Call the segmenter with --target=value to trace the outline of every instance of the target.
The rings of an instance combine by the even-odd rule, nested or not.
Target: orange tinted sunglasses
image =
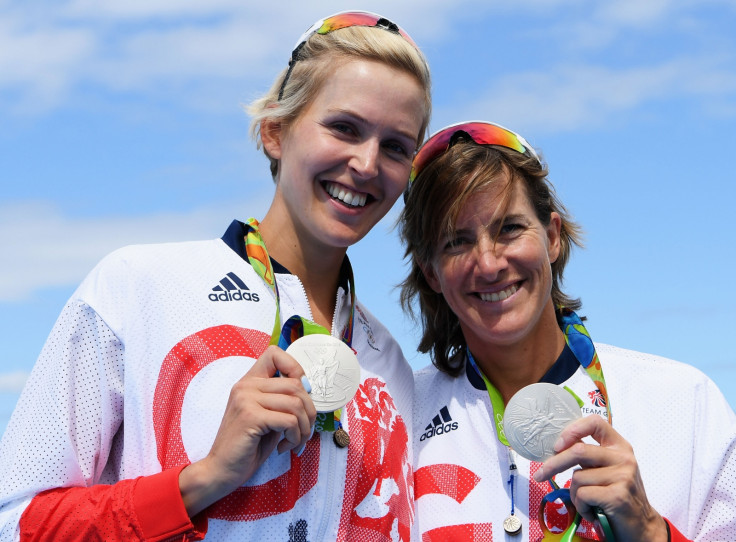
[[[324,35],[336,30],[344,28],[358,26],[383,28],[399,34],[418,50],[418,47],[409,35],[400,27],[386,18],[374,13],[359,11],[347,11],[338,13],[316,22],[300,37],[292,51],[288,70],[281,85],[278,96],[279,102],[283,97],[283,92],[294,65],[299,59],[299,53],[304,45],[313,34],[320,34]]]
[[[451,125],[433,134],[422,146],[417,152],[413,160],[410,176],[410,185],[419,175],[426,166],[449,149],[462,137],[468,138],[480,145],[499,145],[533,157],[540,162],[539,157],[529,143],[520,135],[494,123],[479,121],[469,121]]]

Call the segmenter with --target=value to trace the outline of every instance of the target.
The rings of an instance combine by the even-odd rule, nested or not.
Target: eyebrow
[[[503,217],[494,218],[491,222],[483,225],[484,228],[494,231],[494,238],[501,226],[508,222],[515,221],[525,222],[523,223],[527,224],[531,223],[526,214],[520,213],[512,213],[506,215]],[[455,227],[451,232],[444,235],[439,239],[443,240],[463,235],[475,235],[475,227],[465,227],[459,228]]]
[[[526,214],[518,213],[512,213],[498,219],[494,219],[492,223],[493,224],[500,222],[504,222],[512,220],[517,220],[526,222],[530,222]]]

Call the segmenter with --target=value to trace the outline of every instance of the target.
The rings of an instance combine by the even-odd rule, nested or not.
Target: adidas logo
[[[259,298],[258,294],[249,292],[247,285],[236,275],[230,271],[223,279],[219,281],[219,285],[212,288],[212,293],[208,297],[212,302],[225,301],[253,301],[258,302]]]
[[[439,414],[434,417],[431,422],[425,427],[425,431],[420,438],[420,442],[437,435],[441,435],[458,429],[458,423],[452,421],[448,408],[445,406],[439,410]]]

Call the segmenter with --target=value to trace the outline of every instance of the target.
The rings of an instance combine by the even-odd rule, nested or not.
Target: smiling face
[[[310,104],[290,127],[264,121],[261,132],[264,146],[270,155],[279,161],[276,193],[269,215],[272,224],[278,225],[279,235],[296,238],[301,246],[308,244],[317,250],[345,249],[362,238],[391,208],[408,183],[412,155],[416,148],[425,112],[424,93],[420,85],[411,75],[374,61],[350,60],[338,63],[334,71]]]
[[[501,208],[508,177],[486,186],[470,196],[458,215],[453,233],[442,238],[437,246],[432,265],[423,270],[428,283],[437,293],[442,293],[447,303],[459,320],[464,337],[471,352],[482,352],[495,347],[528,344],[543,336],[542,330],[551,324],[556,326],[551,296],[552,280],[551,264],[559,255],[560,219],[556,212],[551,214],[549,225],[545,226],[537,217],[529,200],[522,182],[514,182],[505,212]]]

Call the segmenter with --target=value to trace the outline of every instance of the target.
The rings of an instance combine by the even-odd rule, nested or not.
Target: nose
[[[356,146],[352,157],[350,163],[351,168],[359,179],[367,180],[376,177],[378,173],[378,166],[380,154],[380,146],[378,142],[372,138],[368,138]]]
[[[484,235],[478,242],[476,246],[476,265],[477,269],[484,277],[492,280],[496,278],[500,273],[506,267],[507,263],[502,245],[496,242],[488,235]]]

